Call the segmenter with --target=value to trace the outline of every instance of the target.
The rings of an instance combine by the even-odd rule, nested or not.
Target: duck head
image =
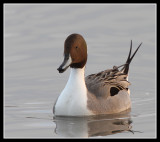
[[[58,73],[63,73],[68,67],[75,68],[83,68],[85,65],[87,61],[87,46],[86,42],[83,37],[79,34],[72,34],[70,35],[69,35],[65,41],[64,46],[64,59],[62,63],[57,70],[60,72]]]

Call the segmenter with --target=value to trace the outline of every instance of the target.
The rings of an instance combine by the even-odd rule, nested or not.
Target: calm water
[[[40,138],[84,137],[108,138],[142,138],[147,137],[151,138],[156,137],[156,86],[155,82],[156,78],[156,32],[155,5],[95,5],[71,5],[41,4],[37,5],[33,4],[27,5],[6,4],[4,7],[4,78],[4,137],[9,138],[22,138],[20,137],[31,138],[33,137]],[[69,74],[69,69],[63,74],[58,74],[57,68],[63,60],[63,46],[65,38],[72,33],[80,33],[86,40],[88,47],[88,59],[86,67],[86,75],[98,72],[110,68],[114,65],[120,65],[124,63],[127,57],[131,39],[133,42],[133,51],[142,41],[143,43],[132,63],[131,63],[129,80],[132,85],[130,86],[132,103],[132,109],[126,112],[114,115],[79,118],[54,117],[52,112],[53,104],[66,84]]]

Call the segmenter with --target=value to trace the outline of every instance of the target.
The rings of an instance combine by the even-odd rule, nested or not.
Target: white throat
[[[74,116],[82,116],[90,114],[87,108],[87,90],[84,77],[84,69],[85,67],[81,68],[83,69],[77,68],[79,69],[71,68],[71,69],[69,78],[67,83],[64,89],[61,93],[56,103],[55,108],[55,115]]]

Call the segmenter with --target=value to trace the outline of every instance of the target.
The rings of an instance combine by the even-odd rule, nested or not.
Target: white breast
[[[84,68],[80,69],[77,69],[71,68],[71,70],[69,78],[67,83],[64,89],[60,95],[56,103],[55,108],[55,115],[70,116],[78,116],[91,115],[91,113],[87,108],[87,89],[85,84],[84,75]]]

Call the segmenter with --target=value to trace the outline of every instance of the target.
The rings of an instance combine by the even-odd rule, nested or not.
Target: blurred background
[[[131,39],[133,43],[133,50],[135,50],[141,42],[144,42],[132,62],[130,68],[129,80],[131,84],[130,88],[131,90],[132,108],[130,113],[133,123],[132,128],[136,131],[141,131],[134,134],[128,133],[123,133],[110,135],[110,137],[156,137],[156,96],[155,92],[156,86],[155,82],[156,80],[156,4],[4,4],[4,78],[4,137],[61,137],[60,133],[55,133],[56,123],[53,118],[52,108],[57,98],[63,89],[69,77],[69,68],[64,74],[59,74],[57,70],[63,59],[63,54],[64,42],[68,35],[75,33],[81,34],[86,40],[88,47],[88,58],[85,75],[87,75],[111,68],[115,65],[122,65],[126,60],[128,55]],[[103,138],[107,136],[99,136]]]

